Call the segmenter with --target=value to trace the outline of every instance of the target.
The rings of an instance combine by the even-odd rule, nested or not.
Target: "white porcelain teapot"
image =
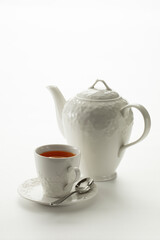
[[[66,101],[59,89],[55,86],[50,86],[48,87],[51,92],[55,102],[58,123],[61,131],[69,144],[74,145],[80,148],[82,154],[81,165],[81,170],[83,174],[92,177],[96,181],[105,181],[113,179],[116,177],[116,170],[121,160],[125,149],[141,141],[148,135],[151,126],[151,122],[149,114],[143,106],[138,104],[130,104],[117,93],[111,90],[103,80],[97,80],[90,88],[85,91],[78,94],[73,98],[67,101]],[[131,109],[133,107],[137,109],[141,112],[144,119],[144,130],[142,136],[134,142],[128,143],[133,125],[133,113]],[[102,82],[104,85],[104,90],[96,89],[95,86],[97,82]]]

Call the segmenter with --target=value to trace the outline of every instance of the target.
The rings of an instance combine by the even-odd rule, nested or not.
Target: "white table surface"
[[[0,240],[7,240],[57,240],[90,240],[160,240],[160,145],[159,140],[160,124],[160,74],[159,70],[160,62],[160,2],[152,0],[144,1],[88,1],[34,1],[15,1],[0,1],[0,111],[0,210]],[[117,170],[118,176],[114,181],[97,183],[98,193],[96,197],[87,202],[71,206],[59,208],[47,207],[22,199],[17,192],[17,187],[25,180],[36,177],[33,152],[37,146],[50,143],[66,143],[64,138],[60,134],[56,120],[54,104],[46,86],[52,84],[58,85],[67,99],[92,85],[97,78],[105,80],[110,87],[117,91],[131,103],[140,103],[148,109],[152,120],[152,128],[150,133],[144,141],[128,149],[125,154]],[[140,114],[135,111],[135,122],[131,140],[135,139],[142,133],[143,121]]]

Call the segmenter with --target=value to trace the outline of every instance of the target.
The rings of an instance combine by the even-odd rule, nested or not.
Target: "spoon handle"
[[[77,192],[78,191],[74,191],[65,196],[55,201],[50,203],[51,206],[55,206],[61,203],[66,199],[72,195],[73,194]]]

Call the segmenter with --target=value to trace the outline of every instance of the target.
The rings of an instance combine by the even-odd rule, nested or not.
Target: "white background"
[[[160,240],[160,155],[159,151],[160,117],[159,109],[160,93],[160,2],[153,0],[138,1],[98,0],[65,1],[59,0],[38,0],[10,1],[0,0],[0,129],[0,240],[15,239],[15,240],[24,239],[45,240],[56,239],[81,240],[86,239],[133,240]],[[60,208],[45,207],[20,198],[17,192],[17,186],[27,179],[36,177],[33,152],[36,146],[51,143],[66,143],[60,133],[57,125],[53,100],[46,86],[51,84],[58,85],[66,99],[72,97],[77,93],[86,89],[92,85],[97,78],[105,80],[109,86],[125,98],[131,103],[140,103],[148,109],[152,120],[152,128],[150,133],[144,141],[127,150],[117,171],[119,176],[115,181],[97,184],[99,192],[95,198],[83,204]],[[143,123],[141,115],[135,111],[135,126],[133,130],[132,139],[136,138],[142,133]]]

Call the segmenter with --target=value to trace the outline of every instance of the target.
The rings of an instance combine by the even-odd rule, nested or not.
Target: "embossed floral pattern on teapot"
[[[48,87],[53,95],[55,102],[58,123],[61,131],[68,143],[76,146],[80,148],[82,154],[81,165],[82,173],[91,177],[98,181],[103,181],[110,180],[116,177],[116,170],[122,158],[125,149],[137,143],[146,137],[149,132],[151,124],[149,113],[147,111],[141,104],[130,104],[117,93],[111,90],[103,80],[97,80],[89,89],[76,95],[76,96],[66,102],[62,94],[57,87],[53,86]],[[141,113],[144,119],[144,130],[142,135],[138,140],[128,144],[133,124],[133,113],[131,109],[132,107],[137,108]],[[102,82],[104,85],[104,89],[96,89],[95,86],[97,82]]]

